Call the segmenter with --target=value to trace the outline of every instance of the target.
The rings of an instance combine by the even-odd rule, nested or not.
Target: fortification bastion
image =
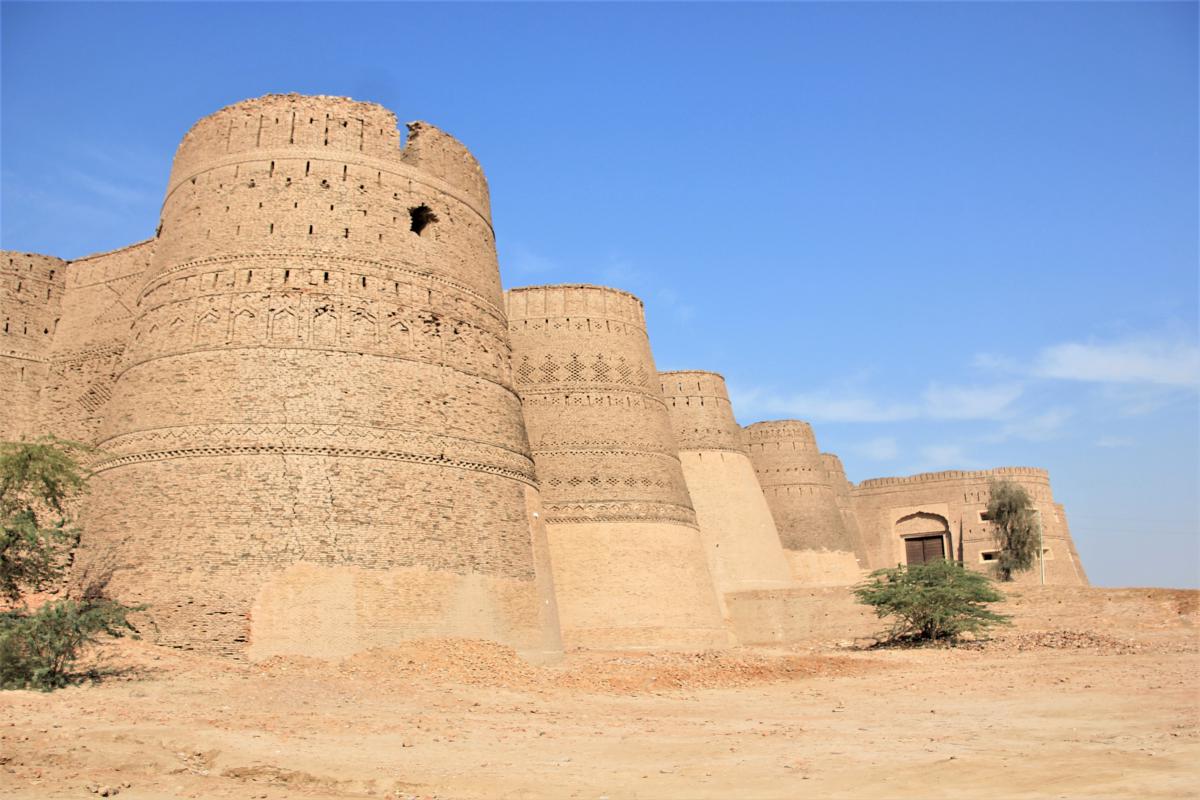
[[[540,506],[518,398],[512,388],[499,279],[483,175],[464,147],[435,129],[415,124],[402,150],[394,114],[378,106],[329,97],[271,96],[236,104],[198,122],[185,137],[176,156],[152,257],[141,279],[127,345],[96,437],[106,457],[96,466],[79,579],[104,581],[120,598],[150,604],[161,639],[215,651],[236,651],[247,642],[253,655],[311,651],[317,639],[335,655],[422,635],[482,635],[532,650],[558,647],[550,593],[536,584],[531,518]]]
[[[586,285],[523,287],[507,292],[507,310],[513,347],[515,383],[522,397],[529,435],[544,496],[553,568],[565,643],[569,646],[618,647],[707,647],[728,644],[716,595],[650,349],[641,301],[626,292]]]
[[[673,371],[659,373],[660,385],[670,417],[688,490],[693,502],[713,577],[721,595],[740,590],[781,588],[792,584],[791,572],[774,521],[743,443],[741,429],[734,416],[723,376],[708,371]]]
[[[811,425],[798,419],[754,423],[743,430],[748,453],[775,519],[783,545],[788,552],[794,577],[805,583],[843,582],[857,577],[859,568],[866,566],[864,544],[848,530],[839,507],[834,486],[823,461]]]

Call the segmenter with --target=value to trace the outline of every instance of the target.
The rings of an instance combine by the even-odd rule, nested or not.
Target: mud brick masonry
[[[72,261],[4,250],[0,265],[1,439],[51,434],[96,444],[93,485],[81,508],[84,536],[71,578],[75,592],[98,585],[120,600],[148,604],[147,631],[162,643],[239,657],[301,654],[331,659],[417,637],[464,636],[497,640],[533,656],[573,648],[702,648],[782,636],[747,613],[797,617],[808,587],[852,584],[868,569],[945,556],[982,570],[996,554],[986,509],[989,480],[1012,479],[1030,490],[1044,527],[1047,581],[1083,585],[1088,582],[1044,470],[1013,468],[848,482],[837,456],[820,452],[811,425],[790,419],[738,427],[722,377],[709,371],[657,373],[640,300],[616,288],[576,285],[501,289],[486,179],[471,153],[457,140],[425,123],[410,123],[403,143],[394,114],[377,105],[336,97],[271,95],[233,105],[199,121],[181,141],[153,237],[119,250]]]

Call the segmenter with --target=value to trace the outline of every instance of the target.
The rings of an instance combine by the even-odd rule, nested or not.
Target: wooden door
[[[944,539],[943,535],[934,535],[930,536],[914,537],[905,539],[906,559],[909,565],[928,563],[945,558]]]

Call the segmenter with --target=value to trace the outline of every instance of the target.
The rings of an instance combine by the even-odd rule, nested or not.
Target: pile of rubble
[[[1079,630],[1054,630],[1017,633],[999,636],[983,643],[983,649],[991,651],[1026,651],[1042,649],[1071,650],[1086,650],[1111,654],[1127,654],[1139,652],[1144,649],[1144,645],[1133,639],[1121,639],[1104,634]]]

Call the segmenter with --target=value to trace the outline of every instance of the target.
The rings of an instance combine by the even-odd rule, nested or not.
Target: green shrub
[[[1040,538],[1039,523],[1027,491],[1016,482],[1006,481],[992,481],[990,488],[987,515],[993,525],[993,533],[1000,551],[993,568],[1001,581],[1012,581],[1014,573],[1031,570],[1037,557]]]
[[[20,689],[27,688],[50,690],[64,686],[75,677],[73,669],[83,649],[95,643],[103,635],[120,637],[135,630],[127,618],[128,613],[135,610],[107,600],[91,601],[59,600],[42,605],[36,612],[10,611],[0,615],[0,689]]]
[[[995,624],[1007,624],[1010,618],[990,611],[984,605],[1003,600],[1003,595],[995,589],[986,575],[968,570],[951,561],[940,560],[920,565],[900,566],[874,571],[866,581],[855,587],[854,593],[860,602],[872,606],[878,618],[894,617],[892,627],[885,635],[889,641],[954,641],[964,633],[980,634]]]
[[[48,436],[33,442],[0,442],[0,601],[10,610],[0,612],[0,689],[29,688],[48,690],[60,687],[74,679],[73,670],[83,649],[95,643],[102,636],[121,636],[133,629],[126,616],[137,609],[98,597],[103,586],[90,586],[82,601],[66,599],[46,603],[33,612],[27,611],[25,593],[31,590],[59,589],[80,535],[68,513],[76,500],[86,489],[87,471],[76,458],[88,447]]]
[[[70,521],[68,510],[72,501],[84,491],[88,474],[74,457],[84,446],[50,437],[45,437],[33,442],[0,442],[0,594],[11,603],[19,602],[23,591],[44,589],[61,578],[79,534]]]

